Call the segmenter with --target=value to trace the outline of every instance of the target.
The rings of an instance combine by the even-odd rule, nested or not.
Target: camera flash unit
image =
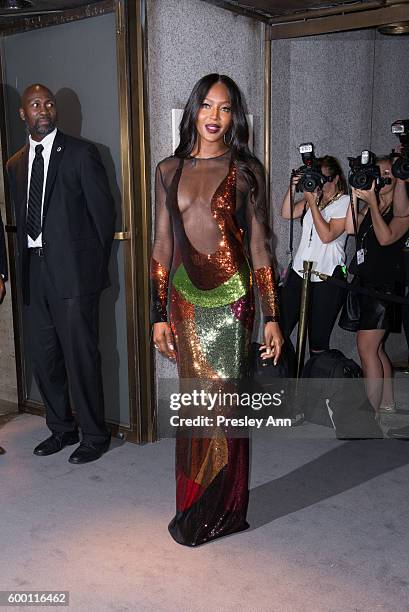
[[[311,143],[304,143],[299,145],[299,151],[301,154],[306,153],[312,153],[313,151],[313,144]]]
[[[362,165],[366,165],[369,163],[370,159],[370,151],[368,150],[364,150],[361,154],[361,163]]]
[[[391,127],[391,130],[393,134],[404,134],[405,130],[405,127],[402,121],[399,120],[399,121],[394,122]]]

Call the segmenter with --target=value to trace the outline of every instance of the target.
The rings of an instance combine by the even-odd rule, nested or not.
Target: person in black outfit
[[[394,212],[395,216],[402,217],[409,216],[409,179],[405,181],[397,179],[394,197]],[[403,256],[405,275],[405,293],[408,298],[409,294],[409,238],[407,238],[406,243],[403,249]],[[408,347],[409,347],[409,306],[402,306],[402,312],[403,326]]]
[[[397,179],[394,197],[394,215],[401,218],[409,217],[409,179],[405,180]],[[403,255],[405,275],[405,284],[406,288],[405,293],[406,297],[409,297],[409,238],[407,238],[406,243],[403,249]],[[406,305],[402,307],[402,312],[403,326],[408,347],[409,347],[409,306]],[[397,439],[409,439],[409,426],[407,426],[402,428],[389,430],[388,434]]]
[[[392,176],[390,158],[378,158],[378,163],[383,177],[391,177],[392,183],[383,187],[377,196],[374,183],[369,191],[353,189],[353,203],[356,212],[358,228],[357,243],[357,253],[350,267],[358,277],[361,285],[383,293],[401,294],[404,280],[403,275],[402,249],[409,226],[409,217],[394,217],[393,204],[394,191],[396,180]],[[368,397],[377,414],[395,412],[392,381],[392,367],[384,346],[387,332],[400,332],[400,309],[397,304],[368,296],[358,294],[357,300],[359,315],[357,338],[357,346],[363,369]],[[349,209],[347,219],[347,230],[350,234],[354,233],[351,208]],[[357,199],[364,201],[365,205],[358,213]]]
[[[396,179],[396,184],[394,194],[394,215],[401,218],[404,217],[409,216],[409,178],[405,181],[401,179]]]
[[[82,433],[81,445],[70,456],[70,463],[85,463],[99,458],[109,448],[110,434],[105,425],[100,356],[98,348],[98,312],[100,293],[108,284],[107,270],[114,233],[115,209],[106,174],[96,147],[92,144],[63,134],[55,128],[57,114],[54,96],[46,86],[36,84],[27,88],[23,94],[20,115],[30,133],[29,142],[7,162],[7,171],[17,227],[18,256],[25,308],[24,317],[26,323],[33,372],[46,408],[46,423],[53,434],[33,450],[36,455],[49,455],[79,441],[78,430],[70,408],[68,382]]]
[[[7,259],[5,239],[3,222],[0,214],[0,305],[3,301],[6,293],[6,289],[5,284],[7,280]]]

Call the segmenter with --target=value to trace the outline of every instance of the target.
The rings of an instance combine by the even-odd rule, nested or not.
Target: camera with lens
[[[370,190],[374,180],[375,182],[375,189],[378,191],[387,184],[391,184],[391,178],[387,177],[382,177],[380,168],[376,163],[376,157],[374,153],[368,150],[363,150],[360,156],[355,157],[348,157],[350,169],[349,176],[349,182],[352,187],[363,190]]]
[[[322,188],[325,183],[333,180],[332,176],[326,176],[321,173],[319,162],[314,153],[314,147],[312,143],[305,143],[298,146],[302,157],[303,165],[294,173],[301,175],[301,176],[296,189],[299,192],[314,192],[318,186]]]
[[[393,123],[391,127],[392,133],[398,135],[402,148],[399,154],[393,150],[392,153],[396,158],[392,166],[393,177],[405,180],[409,179],[409,120],[398,120]]]

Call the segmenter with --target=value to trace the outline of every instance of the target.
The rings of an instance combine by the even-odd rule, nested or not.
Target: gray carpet
[[[45,459],[32,455],[32,448],[48,434],[43,418],[21,414],[0,428],[0,444],[7,452],[0,457],[1,510],[0,550],[1,589],[70,590],[70,611],[227,611],[231,610],[291,612],[409,610],[409,514],[408,499],[409,443],[394,441],[339,442],[328,438],[328,430],[311,426],[311,435],[296,439],[256,433],[252,443],[252,492],[249,513],[250,530],[195,549],[185,548],[173,542],[166,529],[174,510],[173,440],[165,440],[153,445],[140,446],[115,441],[110,451],[96,463],[76,467],[66,462],[72,448]]]

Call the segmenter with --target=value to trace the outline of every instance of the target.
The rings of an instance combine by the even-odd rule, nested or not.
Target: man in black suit
[[[81,443],[68,459],[72,463],[85,463],[99,458],[109,448],[110,434],[105,425],[100,355],[98,348],[98,313],[100,293],[108,284],[107,270],[114,233],[115,209],[106,174],[95,145],[63,134],[55,128],[57,116],[55,98],[47,87],[37,84],[25,89],[19,113],[29,132],[29,142],[8,161],[7,167],[11,196],[15,208],[19,261],[28,338],[33,372],[46,408],[46,423],[53,434],[34,449],[35,455],[49,455],[79,441],[78,430],[70,408],[68,383],[82,433]]]
[[[5,284],[7,280],[7,260],[5,240],[3,221],[0,214],[0,304],[3,302],[6,292]]]

